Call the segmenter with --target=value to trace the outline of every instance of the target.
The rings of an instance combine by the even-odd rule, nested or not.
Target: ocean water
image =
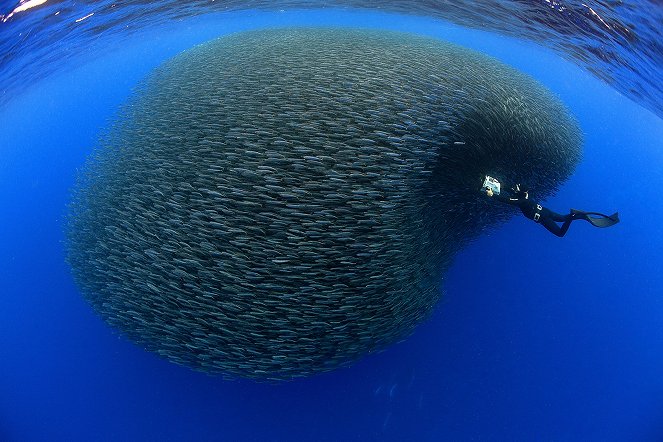
[[[114,13],[108,4],[101,15],[96,3],[50,2],[16,14],[0,25],[2,107],[0,116],[0,441],[145,440],[268,440],[301,441],[390,440],[657,440],[663,439],[663,273],[661,268],[663,204],[659,201],[663,175],[663,123],[660,117],[660,59],[653,44],[628,51],[601,35],[563,32],[559,23],[531,21],[526,29],[497,34],[509,22],[498,15],[459,24],[458,16],[431,2],[413,12],[385,3],[382,9],[291,9],[302,4],[284,3],[283,10],[243,10],[239,2],[207,9],[196,3],[186,6],[147,3]],[[445,279],[444,295],[432,316],[405,341],[341,370],[277,385],[207,376],[167,362],[129,342],[103,323],[81,297],[64,262],[63,221],[73,181],[100,133],[139,80],[164,60],[196,44],[233,31],[289,25],[347,26],[399,30],[444,39],[484,52],[536,78],[557,94],[576,116],[585,135],[584,158],[575,173],[545,205],[560,212],[572,207],[609,213],[620,210],[621,224],[606,230],[575,222],[562,240],[520,216],[489,231],[458,254]],[[591,72],[561,56],[559,46],[580,52],[602,38],[618,60],[641,60],[646,69],[620,70],[619,84],[608,85]],[[639,41],[657,41],[658,5],[605,2],[587,6],[598,12],[614,6],[610,21],[631,24],[633,15],[619,15],[620,8],[638,13],[637,23],[654,23]],[[557,29],[560,46],[537,43],[529,36]],[[536,2],[499,2],[503,10]],[[476,18],[482,10],[468,5],[464,15]],[[0,12],[11,12],[17,6],[0,1]],[[77,31],[76,22],[95,29],[94,33]],[[47,19],[61,8],[66,20]],[[123,25],[136,29],[119,33]]]

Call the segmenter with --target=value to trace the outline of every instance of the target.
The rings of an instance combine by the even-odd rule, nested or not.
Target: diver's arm
[[[495,194],[491,189],[487,189],[486,192],[487,195],[501,202],[517,206],[519,205],[519,199],[511,196],[507,196],[505,193]]]

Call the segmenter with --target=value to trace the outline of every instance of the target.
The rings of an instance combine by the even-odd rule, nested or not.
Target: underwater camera
[[[492,191],[495,195],[499,195],[500,193],[500,182],[496,179],[490,176],[486,175],[482,186],[482,190],[492,190]]]

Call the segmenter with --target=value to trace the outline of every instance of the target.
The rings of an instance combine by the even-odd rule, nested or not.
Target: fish
[[[582,135],[577,122],[560,100],[530,77],[477,52],[436,39],[392,31],[319,28],[259,29],[231,34],[184,51],[155,69],[137,88],[106,129],[77,177],[65,220],[66,258],[82,296],[104,321],[138,345],[170,361],[206,373],[272,382],[301,378],[343,367],[404,339],[431,314],[443,291],[445,274],[455,254],[479,234],[514,215],[512,208],[490,206],[478,192],[480,177],[488,172],[512,182],[525,182],[543,198],[550,195],[569,177],[581,158]]]

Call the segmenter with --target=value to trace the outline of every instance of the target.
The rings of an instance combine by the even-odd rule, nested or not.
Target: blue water
[[[101,54],[81,51],[66,71],[39,81],[0,108],[0,352],[0,441],[145,440],[252,440],[315,441],[386,440],[662,440],[663,436],[663,278],[660,261],[663,249],[661,189],[663,174],[663,121],[554,53],[536,45],[428,18],[349,10],[269,12],[237,12],[184,20],[139,33]],[[280,385],[257,384],[249,381],[225,381],[173,365],[131,344],[105,325],[81,299],[64,262],[62,224],[71,185],[100,132],[139,80],[162,61],[184,49],[229,31],[288,24],[326,24],[403,30],[443,38],[487,53],[539,79],[558,95],[577,117],[585,134],[584,159],[573,176],[546,205],[561,212],[571,207],[608,212],[619,210],[623,221],[611,229],[596,229],[576,222],[562,240],[520,216],[489,232],[459,254],[446,279],[443,298],[431,319],[420,326],[408,340],[341,370]]]
[[[354,8],[386,11],[437,18],[470,28],[490,31],[538,43],[581,66],[622,93],[663,117],[663,84],[659,81],[663,73],[663,47],[661,36],[663,13],[659,0],[382,0],[218,0],[164,0],[154,1],[136,0],[83,2],[75,0],[0,0],[0,104],[45,75],[62,70],[70,59],[83,51],[100,52],[109,40],[115,45],[123,45],[125,39],[132,38],[148,29],[158,29],[166,23],[178,22],[209,13],[251,9],[271,10],[275,11],[298,8]]]

